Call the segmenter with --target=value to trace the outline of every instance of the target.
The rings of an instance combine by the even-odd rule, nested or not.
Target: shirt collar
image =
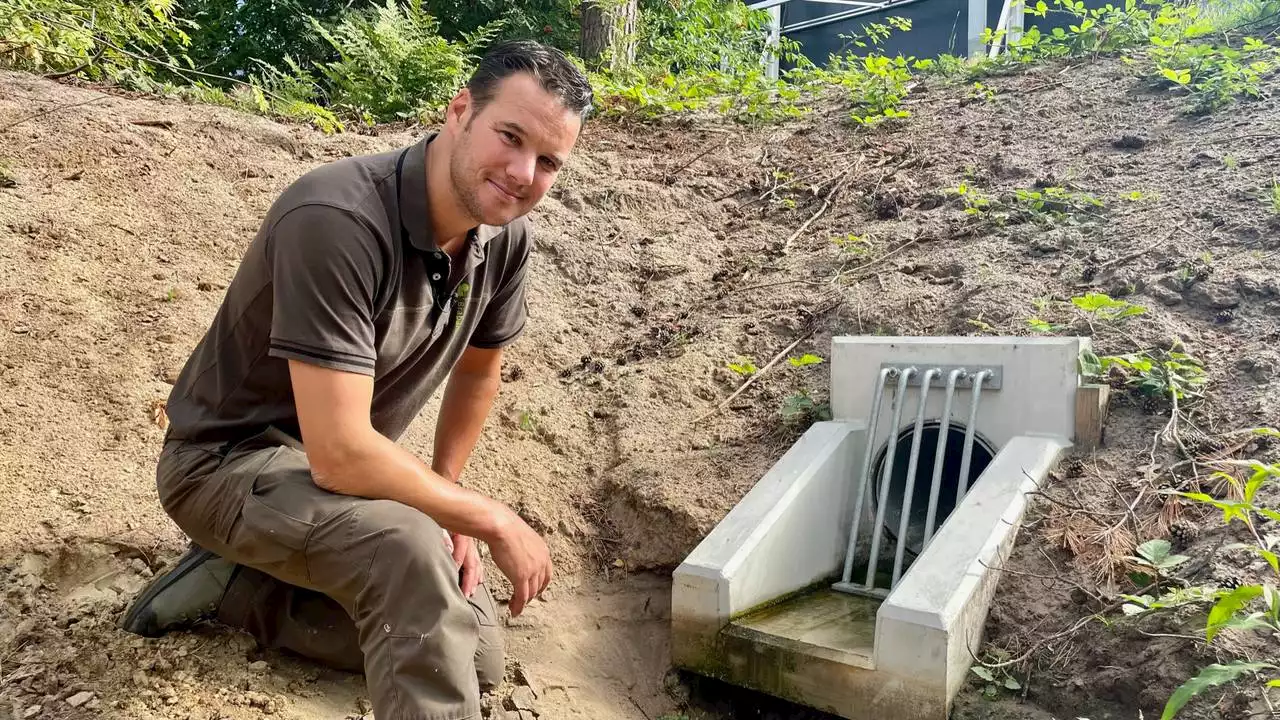
[[[427,201],[426,151],[428,144],[436,138],[439,133],[432,133],[409,148],[404,161],[398,199],[401,219],[413,246],[424,252],[435,252],[439,250],[430,230],[430,211]],[[470,267],[483,261],[489,241],[504,229],[487,225],[481,225],[468,233],[466,263]]]

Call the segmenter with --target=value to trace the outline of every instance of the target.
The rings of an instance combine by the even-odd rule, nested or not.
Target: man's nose
[[[536,161],[536,155],[529,153],[518,153],[508,162],[507,172],[513,182],[523,186],[532,185],[535,174]]]

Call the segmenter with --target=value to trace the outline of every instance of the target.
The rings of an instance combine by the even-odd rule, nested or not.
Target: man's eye
[[[506,141],[512,144],[518,144],[518,138],[512,133],[508,131],[501,131],[502,135]]]
[[[542,158],[540,162],[544,169],[548,171],[553,172],[557,170],[555,162],[547,158]]]

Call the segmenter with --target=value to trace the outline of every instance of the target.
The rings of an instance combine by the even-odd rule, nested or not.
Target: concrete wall
[[[1008,442],[935,538],[879,609],[875,647],[877,671],[929,686],[948,699],[958,691],[972,662],[971,652],[978,653],[989,607],[1000,578],[999,570],[1012,550],[1027,502],[1027,494],[1043,483],[1069,444],[1064,438],[1022,436]]]
[[[721,628],[736,616],[788,594],[830,579],[843,561],[852,509],[852,483],[862,452],[865,433],[859,423],[823,422],[814,424],[726,516],[673,573],[673,654],[677,662],[700,662]]]
[[[1080,352],[1090,346],[1088,338],[912,337],[833,337],[831,403],[834,419],[866,422],[874,394],[874,383],[883,362],[919,363],[922,373],[931,364],[975,366],[996,365],[1003,366],[1003,384],[1000,390],[983,389],[977,431],[997,450],[1016,435],[1045,434],[1073,439],[1075,423],[1075,395],[1079,385],[1077,363]],[[871,442],[877,447],[886,441],[891,430],[891,404],[893,392],[886,388],[883,408]],[[929,419],[942,416],[945,376],[934,381],[925,414]],[[919,398],[919,388],[908,388],[902,420],[896,431],[911,428]],[[969,391],[957,391],[952,418],[967,423]]]

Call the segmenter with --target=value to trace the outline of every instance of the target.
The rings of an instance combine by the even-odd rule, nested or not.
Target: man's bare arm
[[[478,439],[499,388],[502,353],[501,349],[487,349],[468,347],[454,367],[445,391],[436,425],[432,470],[446,478],[457,482]]]
[[[496,501],[462,487],[427,467],[422,461],[374,429],[370,421],[373,383],[372,377],[325,368],[290,359],[289,365],[302,438],[317,486],[332,492],[369,498],[395,500],[425,513],[450,532],[481,538],[490,545],[494,561],[515,587],[510,605],[513,615],[519,614],[525,603],[544,589],[551,580],[551,562],[544,541],[510,509]]]

